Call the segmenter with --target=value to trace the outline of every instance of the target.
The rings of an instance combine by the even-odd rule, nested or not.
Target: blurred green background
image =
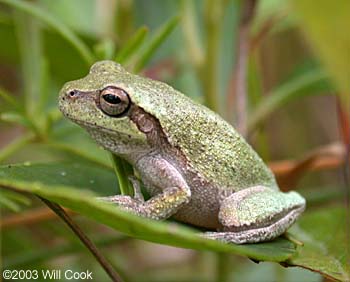
[[[0,177],[8,177],[6,164],[17,164],[74,162],[97,165],[107,170],[111,168],[111,162],[107,153],[96,146],[81,128],[62,118],[57,108],[58,92],[64,82],[85,76],[92,62],[103,59],[117,60],[131,71],[166,82],[198,102],[205,104],[237,127],[274,171],[283,190],[296,189],[308,199],[308,212],[315,214],[305,225],[322,225],[323,219],[317,213],[334,207],[349,208],[343,165],[349,140],[348,131],[350,80],[350,37],[347,29],[350,25],[350,2],[343,0],[334,1],[320,0],[316,7],[311,1],[293,0],[287,1],[273,0],[247,1],[230,0],[184,1],[168,0],[44,0],[28,1],[0,0],[0,162],[4,165],[0,171]],[[216,253],[189,250],[154,244],[118,235],[115,231],[77,215],[73,217],[95,241],[126,281],[330,281],[316,273],[299,268],[287,268],[271,263],[256,264],[243,257],[225,255],[224,271]],[[101,268],[70,231],[35,198],[0,190],[2,261],[4,268],[29,269],[91,269],[97,282],[108,278]],[[345,227],[350,222],[345,211],[340,218],[333,217],[340,227],[331,232],[343,234],[339,249],[346,245]],[[85,174],[78,174],[68,184],[85,187],[95,183],[80,183]],[[32,181],[40,180],[45,172],[45,166],[41,171],[33,170]],[[345,266],[343,274],[329,277],[346,281],[346,273],[350,268]],[[334,258],[342,257],[339,264],[347,265],[346,256],[335,252]],[[100,193],[111,194],[115,188],[102,186]],[[323,232],[329,231],[325,224]]]

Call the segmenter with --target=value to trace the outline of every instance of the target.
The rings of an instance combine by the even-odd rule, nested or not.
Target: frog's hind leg
[[[219,215],[219,220],[224,228],[224,232],[208,232],[203,234],[203,237],[239,244],[248,243],[253,243],[272,240],[285,232],[296,220],[305,208],[305,200],[296,192],[283,193],[263,186],[257,186],[239,191],[224,199],[220,207]]]
[[[148,178],[148,185],[159,188],[159,192],[145,202],[140,190],[139,183],[133,178],[130,179],[133,185],[135,197],[132,197],[125,195],[117,195],[99,198],[99,200],[105,201],[116,204],[121,208],[137,215],[157,220],[160,220],[168,218],[177,212],[181,207],[189,202],[191,197],[191,191],[182,175],[177,170],[174,166],[160,156],[155,155],[145,156],[138,161],[139,166],[143,168],[139,170],[143,172],[144,179]]]

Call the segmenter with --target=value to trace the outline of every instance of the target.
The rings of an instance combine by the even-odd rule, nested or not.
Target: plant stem
[[[223,18],[223,1],[207,0],[205,10],[204,20],[207,33],[207,37],[205,49],[205,56],[204,61],[201,67],[200,76],[202,83],[204,93],[205,97],[205,103],[208,107],[217,112],[219,109],[218,96],[219,88],[218,90],[219,53],[220,40],[221,30]]]
[[[247,61],[249,53],[250,41],[250,35],[249,35],[251,23],[254,16],[257,0],[248,0],[244,1],[243,0],[242,15],[239,26],[238,36],[238,42],[237,61],[234,68],[233,72],[234,80],[234,90],[228,98],[228,119],[233,120],[231,113],[236,112],[236,126],[238,131],[244,136],[247,134],[247,67]],[[234,101],[236,105],[234,108]],[[235,109],[234,111],[231,109]]]
[[[203,50],[198,37],[199,32],[195,20],[196,16],[194,12],[193,1],[191,0],[183,0],[180,2],[181,8],[181,19],[183,31],[189,54],[188,58],[196,71],[199,77],[200,70],[203,64],[204,57]]]
[[[131,186],[131,184],[128,179],[129,176],[133,175],[133,169],[131,165],[130,165],[124,160],[117,156],[113,154],[110,154],[112,159],[113,167],[118,179],[119,184],[119,188],[121,192],[122,195],[126,195],[133,196],[133,190]]]
[[[148,28],[145,26],[143,26],[137,30],[129,39],[118,52],[116,55],[115,60],[119,63],[125,63],[131,56],[135,54],[135,53],[141,46],[148,33]]]
[[[226,253],[217,253],[217,274],[216,281],[219,282],[226,282],[231,281],[233,280],[229,280],[230,276],[230,270],[232,267],[231,268],[229,257],[230,259],[230,255]]]
[[[257,106],[252,113],[249,118],[247,126],[248,126],[248,133],[252,132],[257,126],[261,123],[274,111],[279,108],[284,104],[291,100],[301,96],[303,94],[303,90],[314,85],[323,81],[327,82],[327,74],[322,70],[315,69],[303,74],[292,79],[273,90],[269,93],[266,96]]]
[[[20,57],[21,61],[24,93],[26,115],[31,118],[35,116],[38,120],[38,113],[37,108],[40,103],[39,97],[42,73],[42,59],[43,61],[42,52],[42,41],[41,30],[37,20],[29,15],[19,10],[15,10],[13,14],[15,23],[17,39],[20,52]]]
[[[130,36],[133,32],[134,28],[133,22],[134,16],[134,12],[135,10],[133,6],[134,6],[133,0],[121,0],[117,1],[116,26],[116,33],[120,42],[120,45],[123,46],[126,41]]]
[[[119,282],[123,281],[119,274],[113,269],[111,265],[104,257],[99,251],[96,246],[86,235],[74,221],[70,217],[59,205],[48,200],[38,196],[41,200],[61,218],[71,229],[78,237],[81,241],[89,250],[104,269],[108,275],[112,280],[112,281]]]

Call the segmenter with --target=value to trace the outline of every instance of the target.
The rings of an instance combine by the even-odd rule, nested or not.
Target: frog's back
[[[257,154],[235,130],[235,129],[215,113],[203,106],[195,102],[166,84],[160,82],[156,82],[145,78],[142,83],[134,85],[134,89],[137,94],[133,99],[139,99],[138,103],[148,112],[153,115],[159,120],[160,124],[170,143],[180,149],[189,161],[193,168],[208,180],[214,183],[219,187],[238,190],[253,186],[260,185],[278,189],[274,176]],[[142,95],[143,91],[147,91],[147,95]]]

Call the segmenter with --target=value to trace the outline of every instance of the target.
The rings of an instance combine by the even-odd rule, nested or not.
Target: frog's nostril
[[[70,97],[74,97],[76,95],[76,91],[75,90],[71,90],[70,92],[69,90],[69,95]]]

